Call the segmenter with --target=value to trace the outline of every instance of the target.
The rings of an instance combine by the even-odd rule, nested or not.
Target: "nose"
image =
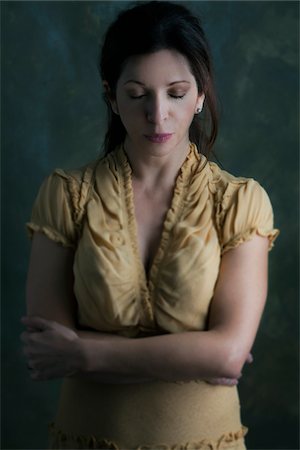
[[[168,105],[166,100],[161,97],[157,95],[149,99],[148,103],[146,105],[146,117],[149,122],[155,124],[159,124],[163,122],[167,119],[168,115]]]

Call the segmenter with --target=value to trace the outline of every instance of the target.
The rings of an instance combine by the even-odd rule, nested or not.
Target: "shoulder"
[[[68,170],[59,168],[55,169],[47,176],[44,179],[40,186],[32,208],[31,222],[33,223],[32,230],[50,228],[55,230],[56,234],[60,233],[74,240],[75,232],[80,225],[84,212],[85,205],[92,182],[96,160],[76,169]]]
[[[56,168],[50,173],[46,179],[50,179],[59,180],[63,183],[69,185],[80,186],[84,183],[88,183],[92,179],[93,173],[96,167],[100,160],[101,159],[97,159],[90,162],[80,167],[70,169]]]
[[[104,193],[106,194],[105,185],[112,184],[105,181],[109,177],[105,177],[105,173],[113,173],[114,160],[113,156],[104,156],[90,162],[76,169],[67,169],[57,168],[50,173],[43,181],[40,187],[32,208],[31,220],[27,224],[27,228],[29,232],[29,237],[32,237],[33,232],[38,231],[42,232],[52,239],[66,246],[74,247],[81,233],[83,223],[83,219],[87,210],[87,206],[95,191],[102,191],[104,186]],[[111,200],[110,195],[103,195]]]
[[[210,173],[210,183],[213,191],[222,195],[236,192],[240,189],[247,186],[256,186],[257,189],[260,185],[255,179],[249,177],[237,176],[223,169],[221,169],[219,165],[213,162],[208,162],[209,169]]]
[[[243,205],[242,201],[246,201],[248,206],[249,206],[248,202],[257,202],[264,206],[264,203],[269,204],[270,202],[269,196],[263,186],[255,179],[250,177],[236,176],[221,168],[214,162],[208,162],[210,174],[209,183],[211,191],[215,194],[216,202],[221,204],[223,210],[226,210],[234,205],[241,208]]]
[[[56,168],[43,180],[42,187],[46,185],[53,195],[58,191],[62,191],[76,210],[86,197],[94,182],[97,170],[101,166],[105,165],[105,161],[106,157],[100,157],[79,167],[70,169],[62,168]]]
[[[222,169],[215,163],[209,161],[209,186],[214,198],[215,206],[215,221],[222,241],[223,252],[251,238],[255,234],[269,237],[270,249],[273,245],[273,242],[279,232],[273,227],[274,218],[272,205],[268,194],[262,185],[256,180],[252,178],[240,177],[234,175]]]
[[[116,178],[119,166],[117,159],[117,152],[113,152],[109,154],[101,156],[91,161],[80,167],[68,169],[58,168],[54,169],[44,180],[40,190],[47,193],[54,198],[56,193],[60,195],[65,195],[66,199],[75,210],[81,209],[93,187],[97,190],[106,192],[106,185]]]

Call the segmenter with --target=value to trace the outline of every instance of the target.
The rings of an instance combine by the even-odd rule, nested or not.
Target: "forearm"
[[[116,383],[120,384],[135,383],[142,383],[152,381],[150,378],[139,376],[139,377],[134,374],[118,373],[109,372],[108,370],[102,371],[99,370],[91,371],[82,370],[82,371],[74,376],[86,379],[96,382],[107,383]],[[101,349],[99,346],[99,342],[111,342],[111,343],[123,341],[129,341],[129,338],[117,334],[100,332],[93,330],[94,331],[86,330],[80,330],[76,329],[77,334],[81,339],[89,341],[88,346],[95,351],[97,355]],[[90,356],[93,355],[89,352]]]
[[[78,336],[82,339],[88,340],[86,339],[100,341],[108,340],[110,341],[114,340],[118,341],[125,340],[129,339],[125,337],[117,334],[110,333],[100,332],[93,330],[88,330],[76,329],[76,332]]]
[[[105,379],[117,379],[130,381],[135,379],[142,380],[165,380],[169,381],[186,380],[220,377],[234,377],[238,376],[235,363],[230,358],[230,341],[225,339],[220,333],[212,331],[205,331],[201,332],[188,332],[136,339],[120,339],[113,343],[109,340],[84,339],[80,342],[83,363],[79,375],[101,381]]]

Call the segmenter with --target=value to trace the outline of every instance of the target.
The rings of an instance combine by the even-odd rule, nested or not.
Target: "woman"
[[[245,449],[244,439],[247,429],[241,423],[237,383],[245,362],[251,360],[251,350],[263,310],[267,292],[267,256],[279,231],[274,229],[272,208],[266,192],[254,179],[237,178],[207,160],[217,134],[217,116],[210,55],[205,36],[198,20],[183,6],[166,2],[152,2],[140,4],[122,13],[108,30],[101,55],[100,67],[109,113],[109,125],[105,142],[106,156],[78,170],[70,171],[56,170],[44,182],[35,203],[28,228],[32,237],[32,245],[27,288],[27,317],[22,320],[27,329],[21,336],[33,380],[64,378],[57,415],[50,427],[50,448],[169,449]]]

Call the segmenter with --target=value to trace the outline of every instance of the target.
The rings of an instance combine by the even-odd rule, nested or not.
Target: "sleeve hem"
[[[269,246],[268,250],[270,251],[274,247],[274,243],[275,239],[279,236],[280,230],[273,228],[275,229],[268,230],[260,228],[252,228],[236,236],[224,245],[222,249],[221,254],[222,255],[228,251],[229,250],[235,248],[241,244],[245,242],[250,240],[256,233],[260,236],[269,238]]]
[[[44,234],[50,239],[55,242],[60,244],[64,247],[73,248],[75,248],[75,245],[55,230],[47,226],[44,226],[38,225],[32,222],[27,222],[26,225],[27,234],[30,240],[31,239],[32,239],[34,232],[39,232]]]

